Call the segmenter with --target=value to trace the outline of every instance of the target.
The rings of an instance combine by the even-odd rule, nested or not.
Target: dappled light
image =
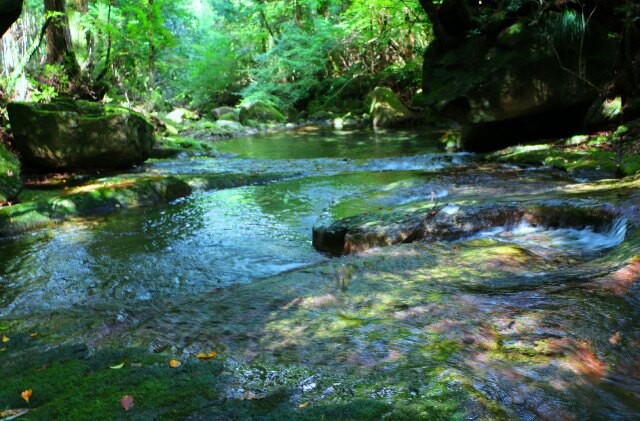
[[[0,0],[0,420],[441,420],[640,420],[640,6],[637,1],[423,0]]]

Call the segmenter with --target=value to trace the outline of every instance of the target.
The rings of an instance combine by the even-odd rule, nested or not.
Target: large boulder
[[[145,161],[150,155],[155,141],[152,125],[140,114],[125,108],[114,106],[105,106],[85,101],[59,101],[49,104],[21,103],[12,103],[7,106],[16,146],[25,161],[32,166],[54,169],[126,168]]]
[[[464,125],[463,144],[468,150],[490,150],[517,143],[523,140],[564,135],[580,126],[589,108],[598,95],[599,89],[613,80],[618,40],[614,39],[594,21],[583,38],[556,39],[550,31],[563,16],[559,13],[547,14],[537,26],[506,20],[494,30],[464,40],[456,46],[444,48],[436,42],[425,53],[423,82],[424,100],[431,109],[446,117],[456,119]]]
[[[401,100],[391,89],[384,87],[376,87],[373,91],[369,93],[365,99],[365,106],[368,110],[372,118],[373,128],[389,128],[402,126],[410,123],[416,119],[415,114],[406,107]]]
[[[21,189],[22,185],[20,174],[20,164],[18,159],[0,142],[0,203],[12,200],[17,196]]]
[[[260,124],[265,123],[283,123],[287,120],[285,116],[273,106],[262,102],[254,102],[243,105],[239,114],[239,118],[242,125],[249,126],[256,123]]]

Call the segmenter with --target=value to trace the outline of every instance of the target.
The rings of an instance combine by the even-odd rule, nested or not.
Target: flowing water
[[[415,132],[333,132],[308,130],[217,143],[219,157],[158,161],[143,169],[168,174],[235,173],[275,173],[285,177],[270,184],[196,193],[165,206],[145,208],[69,223],[0,242],[0,327],[48,333],[49,347],[79,341],[93,348],[127,345],[187,358],[204,349],[218,350],[232,379],[226,390],[230,400],[284,386],[295,391],[291,399],[297,403],[349,402],[362,397],[442,416],[571,419],[593,418],[632,419],[640,416],[640,294],[637,289],[639,236],[626,216],[601,226],[548,228],[521,224],[495,228],[456,242],[406,245],[371,251],[360,256],[332,259],[315,251],[311,245],[312,226],[355,214],[421,203],[448,205],[443,211],[455,212],[458,204],[558,200],[563,187],[577,182],[567,175],[550,170],[485,164],[474,155],[441,153],[436,136]],[[595,198],[575,200],[587,206],[599,203]]]

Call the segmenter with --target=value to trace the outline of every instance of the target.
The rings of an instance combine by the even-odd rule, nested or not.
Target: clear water
[[[533,171],[476,162],[472,155],[440,153],[436,137],[416,132],[387,133],[310,131],[228,141],[217,144],[220,157],[161,161],[147,165],[144,170],[178,174],[237,172],[287,173],[288,178],[264,185],[198,193],[165,206],[144,208],[71,223],[0,242],[0,322],[49,335],[52,346],[80,340],[92,346],[139,346],[187,358],[202,349],[217,349],[227,360],[227,370],[237,383],[227,391],[230,398],[240,396],[243,390],[289,386],[297,390],[299,401],[347,402],[358,397],[373,397],[400,405],[434,396],[436,388],[472,390],[476,397],[466,402],[472,414],[480,398],[496,404],[509,418],[635,418],[640,416],[639,298],[625,279],[633,279],[633,266],[624,266],[639,243],[623,218],[607,229],[551,229],[521,225],[493,230],[462,242],[408,245],[370,253],[355,259],[332,260],[311,248],[312,225],[364,212],[430,201],[465,203],[543,199],[572,181],[549,170]],[[624,348],[610,341],[620,331]]]

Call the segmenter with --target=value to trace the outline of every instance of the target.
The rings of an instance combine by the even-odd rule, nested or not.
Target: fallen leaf
[[[197,354],[197,358],[203,360],[208,360],[214,358],[217,354],[217,352],[213,351],[210,352],[206,354],[205,353],[201,353]]]
[[[11,340],[5,335],[3,335],[2,338],[2,342],[5,343],[9,342]]]
[[[180,361],[176,360],[171,360],[169,364],[171,368],[176,368],[181,366],[183,364]]]
[[[24,400],[28,403],[32,395],[32,389],[28,389],[22,392],[21,391],[21,396],[23,400]]]
[[[125,411],[129,411],[134,405],[134,400],[133,396],[129,395],[126,395],[122,397],[120,401],[120,405]]]
[[[0,411],[0,417],[3,421],[7,421],[12,420],[28,413],[31,410],[24,408],[26,409],[8,409],[4,411]]]
[[[620,341],[622,338],[622,333],[620,332],[616,332],[616,333],[612,335],[609,339],[609,342],[613,345],[617,345]]]
[[[125,365],[125,364],[123,361],[122,363],[117,365],[111,366],[108,368],[116,370],[122,369]]]
[[[30,334],[31,338],[37,338],[39,335],[39,333],[35,332]]]
[[[301,404],[300,403],[299,408],[304,408],[308,407],[311,403],[309,402],[305,402]]]

